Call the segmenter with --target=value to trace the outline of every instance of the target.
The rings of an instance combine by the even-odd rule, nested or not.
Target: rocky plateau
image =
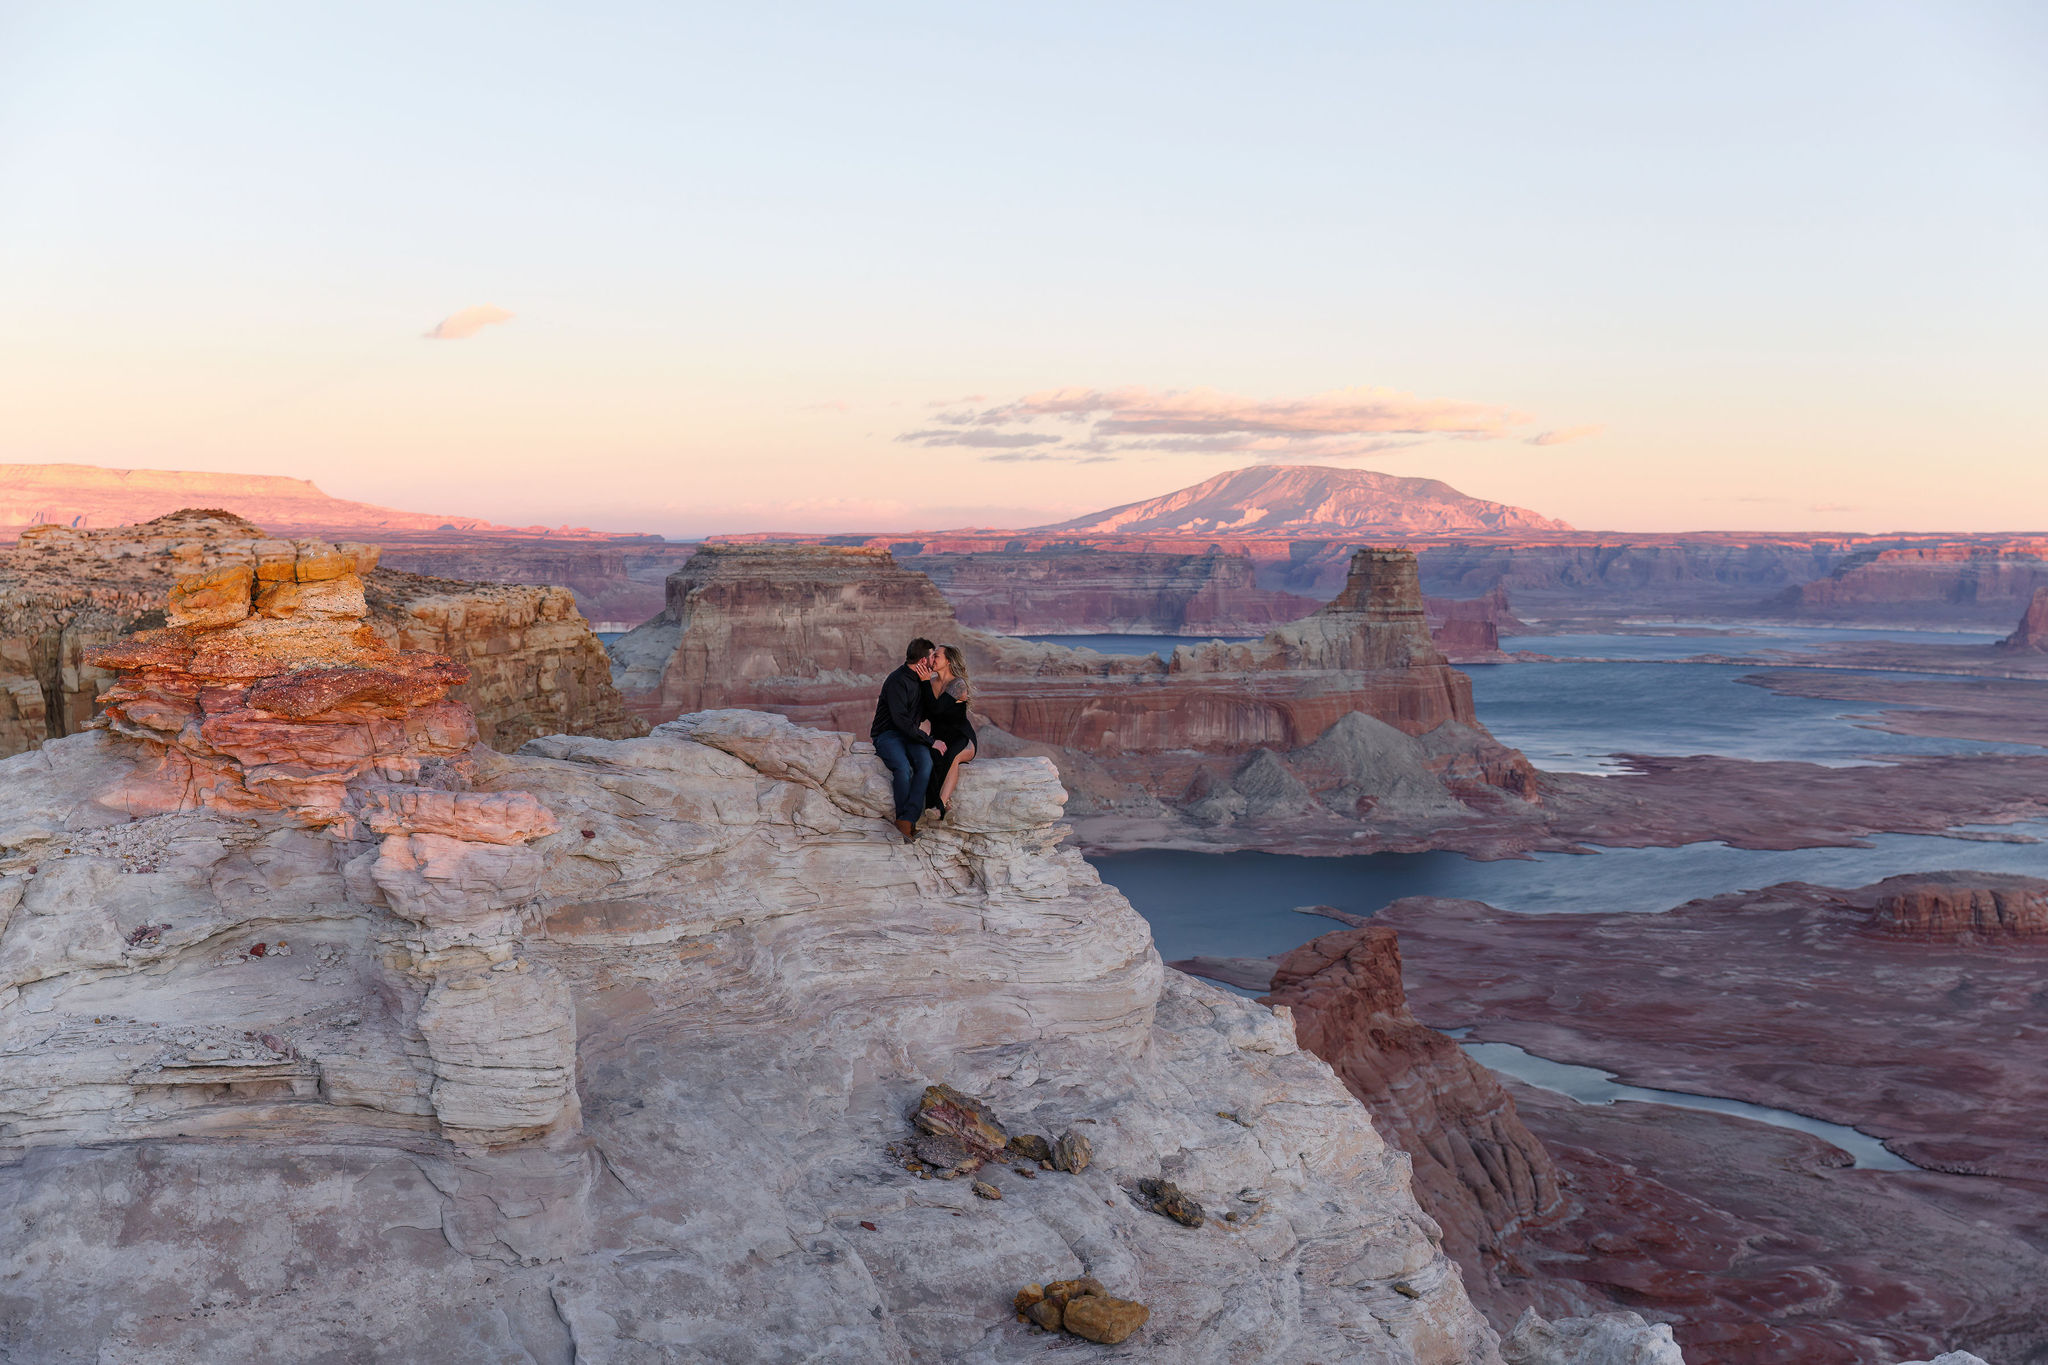
[[[456,660],[394,647],[367,623],[361,552],[312,544],[197,568],[171,585],[165,622],[88,651],[117,678],[99,726],[0,762],[0,1349],[10,1360],[1003,1361],[1044,1349],[1010,1287],[1075,1281],[1067,1325],[1130,1360],[1496,1362],[1504,1355],[1410,1191],[1408,1164],[1322,1062],[1298,1048],[1290,1018],[1163,968],[1142,920],[1061,841],[1063,790],[1049,762],[990,758],[945,827],[906,847],[888,829],[885,773],[863,742],[753,711],[696,712],[640,738],[544,736],[507,755],[477,743]],[[1555,1322],[1518,1321],[1505,1358],[1545,1365],[1660,1359],[1661,1330],[1631,1318]],[[981,1162],[978,1185],[889,1155],[921,1128]],[[1010,1134],[1060,1134],[1046,1167],[992,1142]],[[1161,1217],[1165,1190],[1211,1217]]]

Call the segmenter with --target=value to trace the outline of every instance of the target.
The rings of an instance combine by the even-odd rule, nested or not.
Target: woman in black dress
[[[936,809],[943,821],[959,778],[961,767],[976,757],[976,733],[967,713],[973,695],[964,654],[954,645],[941,646],[939,668],[929,684],[934,694],[930,706],[931,738],[945,742],[946,753],[935,756],[927,796],[927,807]]]

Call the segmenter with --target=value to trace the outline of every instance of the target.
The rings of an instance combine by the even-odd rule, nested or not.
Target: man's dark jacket
[[[929,747],[932,739],[918,727],[929,715],[930,692],[925,682],[906,664],[899,667],[886,678],[881,690],[871,730],[871,739],[893,729],[901,733],[907,741]]]

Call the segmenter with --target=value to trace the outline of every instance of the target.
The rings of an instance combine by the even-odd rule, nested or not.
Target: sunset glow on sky
[[[2048,10],[2024,0],[1793,4],[450,5],[24,4],[0,13],[0,459],[291,474],[341,497],[486,518],[667,532],[1025,526],[1152,495],[1263,459],[1426,475],[1590,529],[2048,530]]]

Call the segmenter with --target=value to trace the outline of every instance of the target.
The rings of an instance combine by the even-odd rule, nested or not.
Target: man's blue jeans
[[[929,747],[906,739],[900,732],[890,728],[873,738],[875,751],[891,772],[896,818],[914,823],[922,817],[934,756]]]

